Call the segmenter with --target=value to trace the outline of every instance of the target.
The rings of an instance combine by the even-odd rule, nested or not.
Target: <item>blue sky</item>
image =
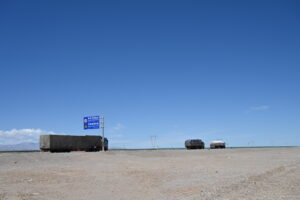
[[[208,144],[211,140],[222,139],[232,146],[263,145],[300,145],[300,78],[300,2],[295,0],[269,1],[215,1],[33,1],[10,1],[0,1],[0,112],[0,144],[37,141],[37,135],[45,133],[72,134],[99,134],[99,130],[83,130],[82,117],[90,115],[104,115],[106,119],[106,134],[111,146],[126,148],[151,148],[151,136],[156,135],[158,147],[182,147],[186,138],[201,138]]]

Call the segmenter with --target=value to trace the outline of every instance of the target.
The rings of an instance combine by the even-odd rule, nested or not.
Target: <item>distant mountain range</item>
[[[4,145],[0,145],[0,151],[20,151],[25,150],[23,151],[32,150],[39,150],[39,144],[37,143],[18,143],[20,144]]]

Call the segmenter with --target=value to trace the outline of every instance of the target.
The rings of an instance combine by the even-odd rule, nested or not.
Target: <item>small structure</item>
[[[224,141],[219,140],[217,141],[212,141],[210,144],[210,148],[212,149],[216,149],[225,148],[226,146]]]
[[[185,145],[186,149],[204,149],[205,145],[203,141],[200,139],[190,139],[185,141]]]
[[[88,135],[84,136],[64,135],[40,135],[40,147],[41,151],[60,152],[81,151],[98,151],[102,150],[102,137],[100,136]],[[104,142],[105,140],[105,150],[109,149],[108,148],[108,141],[105,137]]]

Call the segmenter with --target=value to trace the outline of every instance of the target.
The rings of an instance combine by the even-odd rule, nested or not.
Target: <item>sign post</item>
[[[101,116],[100,121],[101,119],[100,123],[101,121],[102,136],[102,150],[104,153],[105,149],[105,145],[104,130],[104,116]]]
[[[84,121],[83,119],[84,125],[84,129],[99,129],[99,116],[87,116],[89,117],[84,117]]]
[[[84,117],[83,121],[84,123],[84,127],[85,131],[87,129],[97,129],[101,128],[102,130],[102,151],[106,150],[105,149],[105,145],[104,130],[104,116],[98,117],[100,116],[87,116],[89,117]]]

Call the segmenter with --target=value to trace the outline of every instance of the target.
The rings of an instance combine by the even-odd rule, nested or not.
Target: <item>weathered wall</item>
[[[210,146],[211,149],[220,148],[226,148],[226,147],[225,143],[211,143]]]
[[[40,138],[40,149],[43,151],[63,152],[66,151],[98,151],[102,149],[102,137],[100,136],[83,136],[61,135],[41,135]],[[108,147],[108,142],[106,138],[105,137],[105,141],[106,145],[105,144],[106,150]]]

